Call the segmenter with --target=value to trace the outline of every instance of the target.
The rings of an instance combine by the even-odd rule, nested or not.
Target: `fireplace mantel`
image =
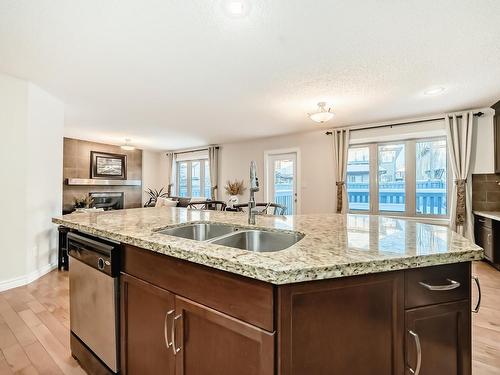
[[[142,186],[142,180],[130,180],[96,179],[89,179],[73,178],[69,178],[65,180],[67,185],[78,186]]]

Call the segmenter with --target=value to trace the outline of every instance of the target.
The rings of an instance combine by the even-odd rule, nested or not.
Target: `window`
[[[211,192],[209,168],[207,159],[199,159],[197,160],[193,160],[177,161],[177,194],[181,197],[211,198]]]
[[[441,140],[423,141],[416,143],[416,213],[421,214],[447,215],[447,159],[446,140],[440,139]]]
[[[448,216],[448,177],[447,144],[445,138],[432,138],[386,143],[375,143],[351,146],[349,150],[346,183],[350,211],[360,211],[378,214],[392,214],[410,216]]]
[[[369,147],[354,147],[349,149],[348,154],[347,177],[347,186],[349,205],[350,210],[360,210],[367,211],[370,207],[370,180],[369,169],[370,165],[369,161]]]
[[[388,145],[382,145],[378,146],[378,191],[379,211],[398,212],[404,212],[405,210],[405,144],[390,144]]]

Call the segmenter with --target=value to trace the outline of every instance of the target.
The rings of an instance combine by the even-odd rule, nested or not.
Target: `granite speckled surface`
[[[492,219],[493,220],[500,221],[500,211],[474,211],[474,214],[480,216]]]
[[[248,228],[246,213],[206,211],[161,207],[90,213],[75,213],[55,218],[53,222],[91,234],[133,245],[156,252],[237,274],[276,284],[283,284],[420,267],[482,259],[484,250],[446,227],[420,223],[415,221],[370,215],[348,215],[330,214],[302,215],[282,217],[268,216],[258,216],[255,227],[271,230],[299,231],[306,236],[294,245],[278,252],[258,253],[202,242],[164,235],[155,232],[160,229],[189,222],[212,221],[228,223]]]

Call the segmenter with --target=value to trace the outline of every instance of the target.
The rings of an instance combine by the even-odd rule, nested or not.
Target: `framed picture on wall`
[[[120,154],[114,154],[101,152],[91,151],[91,178],[102,179],[126,179],[126,172],[127,156]]]

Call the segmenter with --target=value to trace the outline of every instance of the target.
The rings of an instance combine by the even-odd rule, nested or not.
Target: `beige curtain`
[[[337,206],[337,213],[346,213],[348,210],[347,192],[345,184],[347,169],[347,161],[350,135],[348,129],[344,129],[342,130],[333,130],[334,162],[335,160],[336,174],[337,200],[336,208]]]
[[[219,153],[219,146],[208,146],[209,168],[210,173],[211,193],[211,200],[217,200],[218,190],[218,175]]]
[[[445,117],[445,125],[447,136],[448,147],[454,180],[451,199],[450,210],[450,225],[451,229],[472,240],[474,239],[473,226],[472,203],[472,192],[470,164],[474,121],[473,116],[473,112],[465,112],[461,114],[461,119],[455,114],[450,114]]]
[[[168,189],[170,192],[170,196],[174,196],[177,194],[176,189],[176,157],[175,153],[171,152],[166,153],[167,159],[167,164],[170,169],[168,185]]]

